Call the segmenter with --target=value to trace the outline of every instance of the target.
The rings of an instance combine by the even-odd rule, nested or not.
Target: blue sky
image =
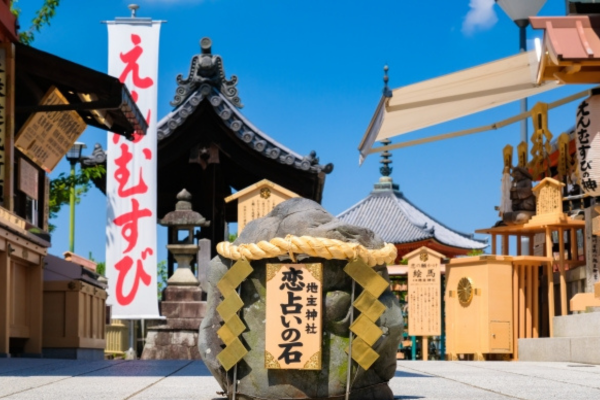
[[[168,0],[139,0],[138,16],[168,21],[162,28],[159,60],[158,119],[171,110],[169,103],[175,93],[177,73],[187,74],[191,57],[199,52],[199,40],[206,35],[213,40],[213,52],[223,57],[226,75],[237,74],[244,115],[272,138],[302,154],[315,150],[322,163],[334,162],[334,170],[326,179],[323,206],[333,214],[338,214],[367,196],[379,176],[379,156],[370,156],[359,168],[357,147],[377,105],[383,85],[383,65],[389,64],[390,87],[396,88],[515,54],[518,50],[518,28],[491,0],[464,0],[419,2],[390,0],[346,1]],[[493,225],[498,218],[493,206],[499,205],[502,165],[502,149],[506,144],[517,145],[519,141],[519,124],[501,130],[393,151],[393,178],[406,197],[419,207],[450,227],[467,233]],[[63,0],[51,25],[37,34],[32,46],[101,71],[107,71],[107,30],[101,21],[129,15],[128,1],[108,0],[102,2]],[[105,197],[94,188],[76,209],[76,253],[87,256],[90,250],[96,259],[104,260],[104,239]],[[491,123],[518,113],[519,105],[515,103],[393,139],[393,143]],[[556,136],[573,125],[576,102],[550,112],[550,130]],[[68,248],[68,211],[65,207],[55,222],[58,227],[52,238],[52,253],[60,254]],[[42,0],[21,0],[17,5],[22,9],[21,26],[25,30]],[[552,101],[583,89],[575,86],[568,86],[531,99],[530,106],[536,101]],[[81,137],[90,152],[96,142],[106,145],[106,133],[89,127]],[[548,0],[539,15],[565,15],[564,0]],[[159,227],[159,260],[166,258],[166,233]],[[68,162],[62,161],[52,175],[68,170]],[[541,34],[528,28],[528,43]]]

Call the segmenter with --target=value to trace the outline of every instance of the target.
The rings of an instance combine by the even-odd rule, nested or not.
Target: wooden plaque
[[[15,146],[45,171],[51,172],[72,146],[83,132],[87,126],[85,122],[76,111],[61,111],[59,112],[37,112],[32,114],[25,123],[16,138]],[[54,85],[48,91],[42,100],[40,105],[57,105],[68,104],[67,100]]]
[[[37,169],[23,158],[19,158],[19,176],[18,187],[20,191],[21,191],[34,200],[38,200],[38,186],[39,188],[38,180],[39,174]]]
[[[290,369],[321,370],[322,318],[323,303],[322,288],[322,263],[313,264],[267,264],[266,291],[266,327],[265,350],[265,369]]]
[[[408,331],[410,336],[437,336],[441,335],[441,314],[442,310],[441,303],[441,261],[442,255],[422,246],[420,249],[406,255],[408,262],[408,300],[409,310]]]

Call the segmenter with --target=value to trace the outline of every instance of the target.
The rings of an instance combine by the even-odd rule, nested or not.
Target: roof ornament
[[[382,158],[380,162],[382,165],[380,168],[380,172],[382,176],[386,177],[390,176],[393,170],[393,168],[389,166],[392,162],[393,161],[389,158],[393,155],[389,152],[386,151],[382,152],[381,157]],[[386,138],[380,141],[380,143],[384,146],[388,146],[391,142],[392,141]]]
[[[209,84],[215,88],[237,108],[242,108],[243,104],[238,96],[238,90],[236,87],[238,80],[237,75],[231,75],[231,79],[226,79],[223,63],[221,56],[211,54],[212,42],[210,38],[205,37],[200,40],[201,53],[192,57],[189,74],[187,78],[184,79],[181,73],[176,78],[178,86],[174,100],[169,103],[175,107],[180,105],[194,92],[203,84]]]
[[[131,11],[131,18],[136,18],[136,13],[139,8],[139,5],[135,4],[132,4],[128,5],[128,7]]]
[[[387,98],[391,98],[392,96],[393,95],[391,90],[389,89],[388,84],[389,79],[388,74],[389,69],[388,65],[385,65],[383,69],[384,69],[384,75],[383,79],[384,83],[383,96]]]

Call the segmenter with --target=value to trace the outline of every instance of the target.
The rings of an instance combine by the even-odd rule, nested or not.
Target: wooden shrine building
[[[399,189],[399,185],[395,184],[390,176],[392,171],[389,152],[383,152],[382,157],[381,178],[374,186],[374,190],[364,199],[340,214],[337,217],[347,223],[370,229],[381,237],[385,242],[395,244],[398,250],[397,264],[405,255],[423,246],[443,254],[449,258],[465,254],[474,249],[484,249],[487,245],[487,241],[475,239],[472,234],[465,234],[454,230],[442,224],[421,210],[409,201]]]
[[[213,244],[212,255],[216,255],[213,245],[224,240],[226,233],[226,223],[237,222],[238,212],[235,202],[226,204],[225,198],[242,189],[266,179],[306,198],[321,202],[326,175],[332,171],[333,164],[321,165],[314,151],[305,157],[287,148],[260,130],[241,114],[240,110],[243,106],[236,87],[237,77],[226,78],[222,57],[211,53],[212,42],[208,37],[200,41],[201,53],[193,57],[188,75],[176,77],[178,85],[174,99],[170,103],[175,109],[158,122],[158,219],[173,209],[177,193],[186,188],[192,195],[192,208],[210,221],[210,227],[201,229],[200,237],[210,239]],[[84,162],[84,166],[106,162],[106,154],[98,145],[91,157]],[[105,190],[104,182],[95,182],[101,190]]]

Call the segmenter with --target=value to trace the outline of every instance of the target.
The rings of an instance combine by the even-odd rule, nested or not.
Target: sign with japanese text
[[[15,146],[43,169],[47,172],[51,172],[81,135],[87,126],[85,122],[76,111],[56,111],[54,112],[38,112],[31,114],[19,132],[16,137]],[[40,105],[62,105],[70,103],[54,85],[48,91],[42,99]]]
[[[266,327],[265,350],[265,369],[290,369],[321,370],[322,316],[323,305],[322,288],[322,263],[313,264],[267,264],[266,291]]]
[[[126,140],[123,136],[109,133],[107,143],[107,221],[106,272],[110,283],[107,303],[112,304],[112,319],[132,319],[155,318],[159,315],[157,299],[156,240],[157,227],[156,216],[156,163],[157,139],[156,132],[158,57],[160,22],[131,23],[134,19],[108,23],[109,62],[108,73],[119,78],[121,82],[125,83],[148,125],[146,136],[135,134],[132,141]]]
[[[577,108],[575,129],[576,135],[576,151],[578,164],[578,168],[580,173],[580,185],[585,194],[592,196],[600,196],[600,114],[600,96],[596,95],[588,98],[581,102]]]
[[[37,169],[23,158],[19,158],[19,166],[18,164],[19,174],[18,187],[20,191],[21,191],[34,200],[38,200],[38,189],[39,185],[38,180],[39,174]]]
[[[425,248],[420,249],[407,255],[408,261],[408,303],[409,307],[408,314],[408,330],[410,336],[437,336],[441,335],[441,314],[442,310],[441,303],[441,260]]]

